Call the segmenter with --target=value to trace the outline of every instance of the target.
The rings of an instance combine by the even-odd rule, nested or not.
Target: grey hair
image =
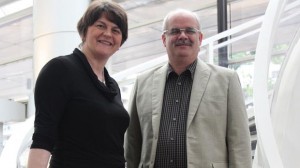
[[[163,21],[162,30],[163,31],[167,29],[167,23],[169,19],[172,15],[180,13],[184,13],[189,14],[195,17],[195,18],[198,23],[198,29],[201,31],[200,19],[198,15],[195,13],[191,11],[184,9],[179,8],[179,9],[174,10],[169,12],[165,17]]]

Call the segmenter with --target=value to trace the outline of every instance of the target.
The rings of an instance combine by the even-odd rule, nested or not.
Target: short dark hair
[[[120,29],[122,33],[122,38],[121,45],[127,40],[128,36],[128,26],[127,15],[124,9],[119,5],[117,3],[105,1],[96,0],[92,2],[91,3],[84,14],[78,22],[77,27],[77,29],[82,39],[86,36],[87,31],[88,27],[94,24],[98,19],[104,15],[105,15],[107,19],[117,25]]]

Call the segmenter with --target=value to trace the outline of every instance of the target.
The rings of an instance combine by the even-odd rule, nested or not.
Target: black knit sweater
[[[33,142],[30,148],[39,148],[47,150],[51,152],[52,156],[50,163],[50,168],[119,168],[124,167],[125,162],[123,145],[124,139],[124,135],[129,123],[129,116],[121,101],[121,97],[119,88],[115,80],[110,77],[105,68],[105,74],[106,86],[98,80],[87,60],[84,54],[76,48],[71,55],[57,57],[48,62],[41,71],[37,79],[35,89],[35,99],[36,113],[34,127]]]

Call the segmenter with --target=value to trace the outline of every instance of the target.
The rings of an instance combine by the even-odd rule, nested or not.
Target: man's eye
[[[171,28],[170,34],[179,34],[180,33],[180,29],[174,28],[172,30]]]
[[[188,34],[192,34],[196,33],[196,30],[192,28],[188,28],[184,31]]]

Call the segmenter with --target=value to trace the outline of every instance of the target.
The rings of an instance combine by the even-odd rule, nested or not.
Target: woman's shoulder
[[[51,59],[47,62],[43,68],[44,69],[64,69],[70,66],[74,66],[75,65],[77,61],[76,60],[76,56],[74,54],[70,54],[68,55],[58,56]]]

